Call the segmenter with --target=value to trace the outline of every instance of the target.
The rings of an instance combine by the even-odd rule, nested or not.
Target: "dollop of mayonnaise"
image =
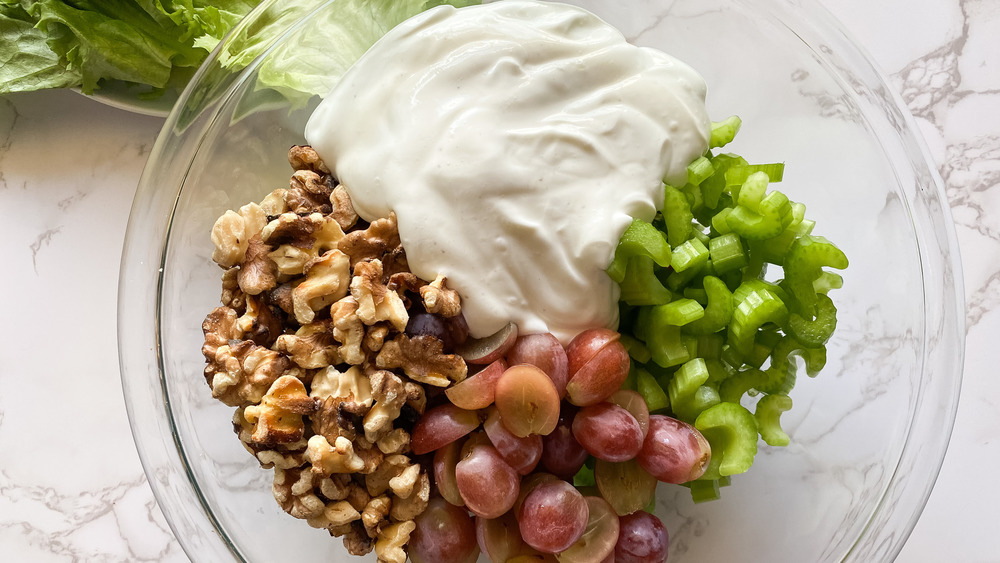
[[[589,327],[617,327],[618,287],[606,274],[619,239],[633,218],[651,220],[663,201],[663,181],[684,184],[687,165],[707,150],[711,126],[705,107],[706,84],[692,68],[658,51],[628,44],[620,32],[584,9],[557,3],[510,0],[458,9],[445,5],[424,12],[396,26],[359,59],[316,109],[306,127],[305,137],[349,191],[358,214],[367,221],[396,212],[400,236],[412,272],[426,280],[443,273],[459,295],[473,336],[487,336],[513,321],[522,333],[551,332],[564,342]]]

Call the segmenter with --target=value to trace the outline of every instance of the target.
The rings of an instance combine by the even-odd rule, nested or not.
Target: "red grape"
[[[534,490],[534,488],[543,483],[554,481],[560,481],[560,479],[554,475],[542,472],[537,472],[525,476],[521,481],[519,495],[514,505],[513,510],[515,515],[519,514],[522,505],[526,496]]]
[[[560,480],[549,480],[539,484],[525,497],[518,513],[519,528],[525,543],[544,553],[559,553],[572,545],[584,534],[589,516],[588,506],[583,496],[568,482]]]
[[[457,506],[464,506],[464,501],[461,496],[457,486],[455,470],[460,457],[461,442],[455,441],[435,451],[433,459],[433,468],[435,484],[440,495],[448,502]]]
[[[633,514],[621,517],[619,537],[615,549],[615,563],[662,563],[667,560],[669,543],[668,533],[662,522],[655,516],[642,510]]]
[[[514,345],[508,352],[506,357],[509,365],[528,364],[538,367],[550,377],[561,399],[565,395],[568,376],[568,362],[566,352],[559,341],[554,335],[546,333],[526,335],[518,337]]]
[[[507,463],[523,476],[534,470],[540,460],[543,448],[542,436],[534,434],[524,437],[518,437],[508,431],[501,421],[499,411],[495,408],[491,408],[483,425],[486,433],[490,441]]]
[[[477,542],[475,525],[467,510],[453,505],[438,497],[434,497],[429,500],[427,507],[414,521],[416,525],[407,544],[407,551],[413,563],[473,563],[478,558],[479,550]]]
[[[585,497],[589,511],[589,517],[583,536],[567,549],[556,556],[560,563],[602,563],[608,556],[613,556],[619,533],[619,518],[610,505],[604,499],[597,497]]]
[[[604,400],[621,387],[628,374],[630,361],[627,351],[619,340],[620,336],[617,332],[604,328],[587,330],[581,333],[572,340],[566,350],[568,361],[568,382],[566,388],[566,394],[571,403],[581,406],[591,405]]]
[[[637,391],[622,389],[609,396],[607,401],[618,405],[631,413],[636,419],[642,430],[643,439],[647,435],[649,426],[649,419],[650,415],[647,403]]]
[[[468,377],[464,380],[446,389],[445,394],[452,403],[464,409],[473,410],[485,408],[494,402],[496,385],[500,377],[507,368],[507,363],[501,359],[492,363],[483,370]]]
[[[480,549],[494,562],[505,562],[522,552],[524,545],[514,511],[510,511],[499,517],[491,519],[476,517],[476,536]]]
[[[560,401],[557,391],[551,379],[540,369],[531,365],[516,365],[507,369],[500,378],[496,386],[495,403],[505,427],[515,436],[524,437],[534,433],[544,435],[550,433],[555,427],[559,419]]]
[[[657,479],[664,482],[678,484],[694,480],[702,476],[707,468],[711,455],[710,445],[701,433],[691,425],[664,415],[652,415],[649,422],[650,426],[642,447],[636,459],[643,468]]]
[[[479,415],[474,411],[469,411],[448,403],[446,403],[426,411],[415,424],[411,436],[411,446],[415,454],[419,455],[434,451],[470,433],[480,425]]]
[[[502,458],[495,448],[489,445],[477,445],[456,465],[456,480],[459,491],[468,509],[478,516],[486,518],[496,518],[511,509],[518,497],[520,477]]]
[[[611,403],[604,402],[582,408],[574,418],[572,426],[573,434],[580,445],[597,458],[608,461],[619,462],[634,458],[643,445],[642,430],[637,420],[626,409]]]
[[[564,412],[554,430],[542,438],[543,444],[541,463],[546,470],[562,479],[569,480],[580,470],[589,454],[579,443],[574,436],[571,427],[571,418],[567,418],[567,408]]]
[[[595,480],[602,497],[609,502],[618,515],[630,514],[646,507],[654,498],[657,484],[657,480],[647,472],[634,459],[628,461],[615,463],[601,460],[596,461],[594,469]]]

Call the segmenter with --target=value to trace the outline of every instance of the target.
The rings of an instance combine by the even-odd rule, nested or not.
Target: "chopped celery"
[[[620,331],[633,365],[623,387],[638,390],[652,411],[666,412],[697,427],[709,440],[713,453],[706,475],[686,485],[696,502],[719,498],[719,488],[730,485],[730,475],[746,471],[752,465],[759,439],[770,445],[788,445],[790,438],[780,426],[780,414],[792,407],[789,395],[801,370],[814,377],[826,363],[826,346],[836,327],[836,308],[828,293],[844,284],[842,276],[827,270],[847,268],[847,256],[826,239],[812,235],[816,223],[806,217],[806,208],[770,186],[784,178],[784,163],[752,164],[738,155],[712,151],[731,142],[742,124],[737,116],[712,124],[710,150],[687,166],[687,182],[677,187],[664,184],[664,204],[652,222],[633,221],[622,237],[607,274],[621,286]],[[764,280],[770,264],[779,266],[784,279],[778,282]],[[754,414],[739,404],[747,395],[758,398]]]

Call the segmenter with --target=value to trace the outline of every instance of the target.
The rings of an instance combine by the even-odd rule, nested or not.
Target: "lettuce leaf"
[[[301,107],[313,96],[325,96],[339,80],[351,65],[388,31],[405,20],[425,10],[441,5],[460,7],[481,3],[481,0],[341,0],[326,7],[305,23],[305,28],[296,34],[295,40],[285,42],[272,51],[262,63],[258,73],[258,88],[268,88],[279,92],[296,107]],[[237,50],[243,53],[253,53],[253,48],[235,43]],[[283,26],[275,26],[283,31]]]
[[[65,69],[60,63],[58,55],[47,46],[45,33],[34,26],[34,18],[19,6],[14,5],[0,4],[0,47],[0,89],[0,93],[30,91],[51,88],[69,87],[80,84],[81,76],[79,72]]]

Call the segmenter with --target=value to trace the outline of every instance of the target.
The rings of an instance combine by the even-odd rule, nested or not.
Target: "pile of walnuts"
[[[274,469],[273,495],[286,512],[343,539],[348,551],[359,556],[374,550],[381,562],[404,563],[406,542],[415,526],[413,520],[426,508],[431,488],[427,471],[411,457],[409,431],[427,405],[426,386],[442,388],[466,378],[467,366],[460,356],[445,352],[443,341],[432,335],[408,335],[407,326],[412,313],[431,313],[456,326],[462,324],[459,296],[440,277],[428,283],[409,272],[393,215],[366,224],[355,212],[346,189],[337,182],[312,148],[298,145],[288,152],[293,172],[289,187],[220,217],[212,230],[213,260],[223,268],[222,306],[210,311],[203,324],[206,379],[214,397],[236,409],[232,423],[240,440],[264,468]]]

